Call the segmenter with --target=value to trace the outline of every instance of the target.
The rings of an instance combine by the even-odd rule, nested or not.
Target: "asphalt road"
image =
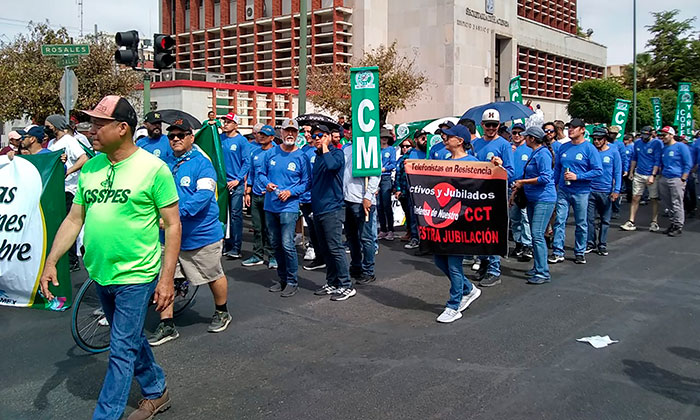
[[[313,296],[312,290],[324,282],[323,272],[300,271],[300,294],[287,300],[266,291],[274,272],[262,266],[245,270],[237,260],[224,262],[229,282],[229,308],[235,320],[224,334],[207,334],[206,329],[214,307],[209,292],[204,289],[193,307],[176,321],[181,338],[153,350],[165,370],[174,405],[157,419],[448,419],[700,419],[700,340],[697,327],[700,316],[700,289],[697,263],[700,222],[692,218],[680,238],[671,238],[642,230],[627,234],[611,228],[608,258],[590,254],[584,267],[569,261],[552,267],[553,283],[541,286],[526,285],[523,274],[529,264],[504,261],[504,284],[486,290],[455,324],[443,325],[434,322],[447,298],[449,284],[428,258],[404,251],[400,242],[383,242],[377,260],[377,282],[358,289],[358,295],[343,303]],[[0,419],[83,419],[91,416],[105,372],[108,354],[88,355],[74,345],[70,333],[70,314],[1,307],[0,312]],[[589,335],[608,335],[621,342],[600,350],[574,340]],[[134,382],[127,414],[136,406],[140,394]],[[649,208],[643,208],[637,221],[646,225]],[[145,327],[152,331],[158,320],[153,313]],[[84,278],[84,270],[74,280],[76,290]],[[570,226],[567,244],[574,243]]]

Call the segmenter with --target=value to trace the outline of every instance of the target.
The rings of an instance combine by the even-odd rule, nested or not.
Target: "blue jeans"
[[[588,227],[587,240],[588,245],[595,247],[595,246],[607,248],[607,237],[611,216],[613,203],[610,197],[610,193],[604,192],[591,192],[589,198],[587,210]],[[596,232],[595,221],[597,215],[600,215],[600,225],[599,232]]]
[[[352,284],[349,275],[348,264],[342,237],[343,224],[345,220],[345,208],[318,215],[314,213],[314,222],[316,226],[316,233],[319,239],[317,254],[326,264],[326,284],[336,287],[351,288]]]
[[[106,317],[110,325],[110,351],[107,371],[92,419],[120,419],[126,406],[132,381],[134,377],[140,386],[143,397],[147,399],[155,399],[161,397],[166,388],[165,376],[160,366],[156,363],[143,329],[149,301],[156,287],[157,279],[147,283],[128,285],[97,286],[97,293]]]
[[[242,245],[243,220],[242,213],[244,190],[245,184],[241,183],[236,187],[229,191],[229,238],[226,239],[224,248],[225,252],[231,252],[235,254],[240,254]]]
[[[510,206],[510,213],[511,227],[513,234],[513,238],[516,243],[521,243],[523,246],[532,247],[532,240],[530,228],[530,224],[526,209],[521,209],[516,205]]]
[[[298,258],[294,240],[295,230],[296,224],[299,214],[298,212],[289,212],[275,213],[266,211],[266,221],[270,237],[271,246],[274,251],[278,265],[277,272],[281,283],[296,286],[298,283],[297,279],[298,269]]]
[[[500,265],[500,256],[496,255],[491,255],[487,256],[479,256],[480,262],[481,260],[481,265],[487,264],[486,274],[491,274],[495,276],[500,276],[501,272]]]
[[[564,247],[566,222],[568,218],[569,210],[569,206],[573,207],[575,223],[575,255],[584,255],[586,247],[588,225],[587,220],[587,214],[589,193],[573,194],[562,190],[558,191],[556,207],[556,217],[553,228],[554,232],[553,247],[553,254],[561,256],[565,254]]]
[[[470,293],[473,287],[472,283],[465,277],[463,270],[462,263],[464,256],[458,255],[434,255],[434,260],[436,265],[449,279],[451,283],[450,290],[450,297],[446,304],[447,307],[457,311],[463,296]]]
[[[378,202],[378,215],[381,232],[394,232],[394,220],[392,206],[392,184],[391,175],[382,175],[380,179]]]
[[[319,245],[317,234],[315,227],[314,220],[311,203],[301,203],[300,208],[303,217],[307,225],[307,228],[311,245],[311,246],[315,251]]]
[[[346,217],[345,223],[346,235],[351,256],[350,271],[353,275],[361,274],[366,276],[370,276],[374,275],[375,256],[376,246],[375,241],[377,236],[376,227],[374,221],[376,209],[374,205],[370,207],[370,213],[367,223],[363,205],[360,203],[353,203],[345,201]]]
[[[527,209],[528,219],[529,217],[532,236],[533,258],[534,265],[532,270],[527,274],[531,277],[550,279],[550,274],[547,259],[547,246],[544,234],[545,234],[547,227],[555,206],[555,202],[528,202]]]

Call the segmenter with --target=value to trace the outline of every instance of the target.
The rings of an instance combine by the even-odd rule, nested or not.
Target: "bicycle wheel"
[[[105,351],[109,348],[110,340],[110,327],[102,309],[100,301],[97,295],[97,289],[96,284],[92,279],[88,279],[81,287],[76,297],[72,311],[71,324],[71,332],[74,340],[79,347],[88,352],[93,353],[100,353]]]
[[[186,279],[175,279],[175,296],[173,304],[173,316],[179,316],[186,309],[194,303],[194,299],[199,286],[191,286]]]

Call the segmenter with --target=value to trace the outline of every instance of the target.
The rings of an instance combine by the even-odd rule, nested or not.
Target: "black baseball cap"
[[[152,111],[145,115],[144,122],[153,124],[155,123],[159,123],[163,122],[162,118],[160,113],[156,111]]]
[[[137,123],[137,116],[136,112],[130,103],[124,98],[117,95],[107,95],[97,104],[93,110],[82,110],[82,112],[91,117],[118,121],[127,123],[134,133]]]
[[[172,124],[170,124],[166,131],[170,131],[173,129],[177,128],[182,130],[186,132],[189,131],[193,131],[193,129],[191,125],[188,120],[184,119],[177,119],[179,120],[175,120]]]
[[[583,120],[579,118],[573,118],[568,124],[569,127],[585,127],[585,124]]]

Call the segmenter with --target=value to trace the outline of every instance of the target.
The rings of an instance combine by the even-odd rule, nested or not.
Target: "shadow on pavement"
[[[650,362],[631,360],[623,360],[624,372],[634,383],[647,390],[658,394],[686,405],[691,405],[700,406],[700,379],[683,376],[661,368]]]
[[[700,362],[700,352],[699,350],[683,347],[670,347],[666,350],[676,355],[687,359],[696,362]]]
[[[96,401],[101,388],[104,375],[107,368],[107,363],[103,360],[94,355],[82,353],[77,346],[73,346],[67,353],[68,359],[63,360],[55,363],[56,370],[54,374],[46,380],[33,402],[33,406],[39,410],[43,410],[49,407],[48,394],[65,382],[67,390],[73,395],[85,401],[90,400]]]
[[[405,310],[419,310],[431,313],[438,313],[443,309],[443,305],[429,303],[421,299],[398,292],[372,283],[370,286],[361,288],[362,295],[367,297],[382,305]]]

